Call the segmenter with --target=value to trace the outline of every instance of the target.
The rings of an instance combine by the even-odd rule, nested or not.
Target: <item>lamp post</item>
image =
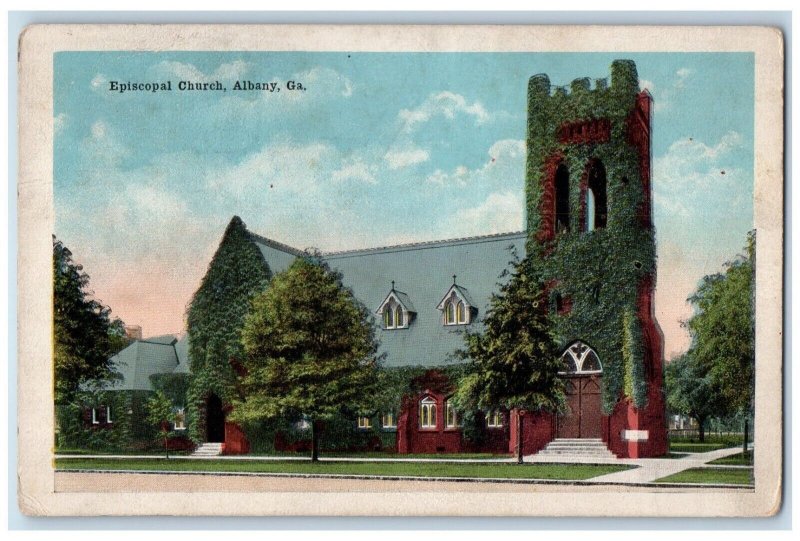
[[[519,408],[517,418],[517,440],[516,444],[517,454],[517,464],[522,464],[523,462],[522,436],[523,424],[523,418],[527,412]]]

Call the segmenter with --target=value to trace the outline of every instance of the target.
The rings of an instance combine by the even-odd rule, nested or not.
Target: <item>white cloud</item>
[[[438,115],[448,119],[454,119],[457,114],[464,114],[473,118],[476,124],[482,124],[491,120],[492,116],[479,101],[468,103],[464,96],[448,91],[444,91],[434,94],[430,94],[421,105],[413,109],[402,109],[397,115],[403,126],[403,131],[407,133],[412,131],[420,124],[425,123]]]
[[[90,83],[91,89],[96,92],[106,91],[108,88],[108,78],[103,74],[98,73],[93,78]]]
[[[389,164],[390,169],[394,170],[404,168],[428,161],[431,156],[428,151],[418,147],[405,147],[407,148],[389,150],[384,156],[385,161]]]
[[[250,70],[250,64],[241,60],[236,61],[219,65],[213,72],[205,73],[192,64],[173,61],[164,61],[160,62],[154,66],[155,71],[161,73],[183,80],[195,82],[212,82],[218,80],[225,81],[229,81],[237,79],[245,75]]]
[[[518,191],[505,191],[492,193],[479,205],[456,212],[451,218],[453,229],[467,235],[478,235],[517,231],[523,229],[524,203],[523,194]]]
[[[293,74],[289,79],[301,83],[307,88],[307,92],[292,92],[292,95],[299,96],[310,93],[317,99],[323,96],[341,96],[347,98],[352,97],[354,85],[351,80],[344,75],[330,68],[319,67],[315,67],[306,71]]]
[[[427,182],[441,186],[452,186],[463,187],[469,185],[498,185],[512,180],[515,184],[521,184],[524,174],[525,152],[526,144],[521,140],[508,139],[495,142],[487,151],[488,159],[478,168],[471,170],[462,165],[455,168],[449,173],[438,169],[426,178]]]
[[[327,180],[330,170],[329,164],[341,162],[334,147],[320,143],[312,143],[300,145],[287,142],[266,145],[261,150],[246,157],[237,164],[219,171],[210,171],[207,176],[208,186],[212,189],[223,189],[242,197],[253,196],[268,190],[275,190],[279,192],[308,195]]]
[[[684,67],[676,71],[676,74],[678,78],[675,83],[675,87],[679,89],[684,88],[685,84],[689,77],[693,74],[693,70]]]
[[[356,160],[342,165],[342,167],[334,171],[331,175],[332,180],[339,182],[349,180],[353,180],[369,184],[376,184],[377,182],[373,173],[373,168],[360,160]]]
[[[54,117],[53,121],[53,125],[54,135],[58,135],[65,126],[68,120],[68,117],[66,113],[60,113]]]
[[[734,131],[723,135],[714,145],[688,137],[673,142],[665,155],[656,158],[653,163],[654,217],[660,233],[675,242],[695,245],[695,251],[718,258],[717,265],[729,257],[739,249],[738,243],[730,244],[735,231],[740,231],[743,239],[745,233],[752,225],[753,172],[738,165],[743,162],[741,154],[746,152],[742,136]],[[724,245],[715,239],[728,239]]]

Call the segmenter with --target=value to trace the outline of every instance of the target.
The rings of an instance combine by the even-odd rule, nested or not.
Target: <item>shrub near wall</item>
[[[76,394],[75,399],[68,404],[56,407],[58,426],[57,449],[63,449],[111,452],[116,451],[132,451],[151,448],[156,430],[139,421],[146,416],[145,405],[149,391],[118,391],[88,392],[84,391]],[[111,406],[112,423],[92,424],[91,408],[104,408]]]

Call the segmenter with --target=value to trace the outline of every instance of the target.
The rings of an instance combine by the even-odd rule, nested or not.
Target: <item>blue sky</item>
[[[576,77],[607,78],[611,60],[624,57],[636,60],[641,84],[654,95],[653,148],[654,211],[658,237],[659,273],[655,310],[665,333],[667,357],[685,348],[689,341],[678,321],[691,313],[684,301],[704,274],[715,272],[743,247],[746,231],[752,228],[753,164],[753,58],[751,54],[419,53],[69,53],[56,54],[54,79],[55,187],[56,235],[66,243],[91,276],[94,293],[128,323],[143,325],[145,335],[182,330],[184,311],[232,214],[240,215],[251,230],[300,248],[343,249],[522,230],[527,78],[536,73],[547,73],[554,84],[567,84]],[[221,81],[228,92],[109,92],[109,81],[131,81]],[[233,82],[241,80],[279,82],[280,92],[233,92]],[[284,87],[287,80],[301,81],[308,90],[291,92]]]

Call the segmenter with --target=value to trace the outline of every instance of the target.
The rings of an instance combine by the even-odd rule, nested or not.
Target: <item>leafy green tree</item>
[[[703,277],[697,292],[688,299],[695,306],[695,314],[685,323],[692,336],[690,354],[708,375],[711,383],[721,395],[727,414],[751,413],[754,395],[755,357],[754,289],[755,245],[755,232],[751,231],[748,236],[744,254],[727,263],[725,272]]]
[[[697,421],[699,428],[699,442],[705,442],[705,426],[709,419],[725,413],[725,405],[717,389],[707,372],[690,354],[686,353],[670,361],[667,365],[665,371],[665,382],[667,403],[671,411],[680,414],[689,416]]]
[[[117,318],[112,318],[110,309],[93,298],[89,286],[89,277],[80,265],[73,261],[71,251],[53,236],[54,296],[54,341],[55,395],[57,404],[71,403],[82,385],[90,381],[105,381],[116,377],[110,358],[127,345],[123,322]]]
[[[163,441],[166,457],[169,458],[168,438],[171,431],[170,425],[175,421],[175,414],[172,403],[166,396],[163,391],[159,390],[149,399],[147,404],[148,420],[152,425],[156,426]]]
[[[244,364],[246,373],[241,382],[243,399],[236,402],[230,418],[236,422],[251,423],[269,419],[302,415],[309,421],[312,431],[312,461],[318,460],[319,441],[322,424],[341,414],[365,413],[373,410],[377,381],[377,345],[371,313],[341,284],[341,276],[315,257],[297,258],[286,271],[275,276],[267,290],[256,297],[243,329],[243,342],[246,353]]]
[[[241,335],[245,317],[255,295],[267,288],[272,272],[243,222],[238,216],[234,216],[225,231],[219,246],[210,263],[207,272],[193,297],[187,313],[187,323],[190,346],[191,375],[187,397],[187,405],[190,411],[188,428],[190,437],[197,443],[205,438],[205,405],[209,395],[215,394],[227,404],[232,402],[237,393],[237,367],[244,357]]]
[[[546,301],[545,289],[538,271],[534,266],[532,257],[514,263],[510,278],[492,298],[485,318],[483,331],[465,333],[466,350],[461,354],[469,359],[466,375],[460,380],[456,400],[462,409],[492,409],[500,407],[532,412],[557,411],[565,401],[564,383],[557,373],[563,368],[558,354]],[[522,419],[518,415],[517,434],[517,461],[522,463]]]

